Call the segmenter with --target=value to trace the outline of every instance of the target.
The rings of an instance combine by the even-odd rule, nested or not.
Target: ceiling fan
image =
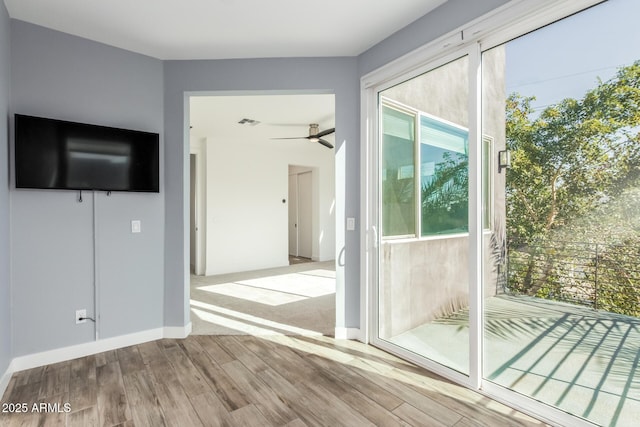
[[[332,144],[321,138],[324,136],[331,134],[335,132],[335,128],[332,128],[321,131],[319,131],[319,124],[310,124],[309,132],[309,136],[294,137],[286,138],[270,138],[280,140],[291,139],[306,139],[312,142],[317,142],[330,149],[335,148]]]

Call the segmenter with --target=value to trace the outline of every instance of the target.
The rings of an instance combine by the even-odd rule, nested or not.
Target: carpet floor
[[[191,307],[192,335],[317,335],[333,336],[335,327],[335,261],[326,262],[308,262],[280,268],[212,276],[191,276]]]

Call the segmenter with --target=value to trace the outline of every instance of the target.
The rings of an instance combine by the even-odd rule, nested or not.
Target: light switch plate
[[[350,231],[356,230],[355,229],[355,218],[351,217],[349,218],[347,218],[347,224],[346,229]]]
[[[132,220],[131,223],[131,233],[140,233],[141,231],[141,221],[139,220]]]

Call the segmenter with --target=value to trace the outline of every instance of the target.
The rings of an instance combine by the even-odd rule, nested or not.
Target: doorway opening
[[[192,226],[192,259],[200,249],[202,263],[191,271],[200,272],[191,276],[191,317],[194,334],[310,334],[333,335],[335,326],[335,153],[333,149],[308,138],[310,123],[317,124],[322,131],[335,127],[334,95],[258,95],[237,95],[191,96],[190,101],[190,152],[196,154],[191,178],[197,183],[191,186]],[[324,134],[322,141],[333,143],[333,134]],[[289,230],[293,223],[294,233]]]
[[[289,165],[289,184],[288,188],[289,198],[288,224],[289,244],[289,260],[290,264],[308,262],[312,261],[313,241],[312,242],[313,216],[313,190],[312,186],[313,178],[313,169],[303,166]]]

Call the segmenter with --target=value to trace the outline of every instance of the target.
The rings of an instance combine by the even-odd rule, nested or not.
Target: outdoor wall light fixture
[[[502,150],[498,152],[498,172],[501,173],[502,169],[510,168],[511,164],[511,155],[509,150]]]

